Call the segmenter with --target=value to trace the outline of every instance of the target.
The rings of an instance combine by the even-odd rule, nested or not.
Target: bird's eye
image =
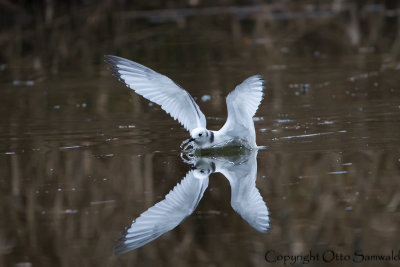
[[[199,137],[202,136],[202,133],[199,133]]]

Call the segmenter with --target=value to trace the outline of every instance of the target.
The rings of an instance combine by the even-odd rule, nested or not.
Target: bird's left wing
[[[142,65],[124,58],[110,55],[105,55],[106,60],[105,61],[111,65],[110,69],[119,80],[125,83],[130,88],[147,99],[157,104],[175,119],[179,121],[188,131],[190,131],[198,127],[206,128],[206,120],[204,115],[190,94],[185,90],[179,86],[169,78]]]
[[[166,195],[165,199],[159,202],[140,215],[126,231],[123,238],[121,238],[122,243],[116,248],[115,253],[117,254],[121,254],[140,247],[155,239],[179,225],[182,221],[194,211],[202,197],[205,190],[208,186],[208,175],[200,179],[194,175],[194,170],[188,172],[184,179],[179,183]]]

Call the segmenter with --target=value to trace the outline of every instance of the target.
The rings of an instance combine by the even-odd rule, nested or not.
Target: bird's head
[[[196,128],[192,130],[190,134],[191,134],[191,139],[190,137],[189,141],[194,141],[195,143],[200,145],[206,143],[209,139],[210,131],[209,131],[205,128]]]
[[[199,157],[201,158],[197,158],[195,163],[194,164],[191,168],[193,171],[194,176],[199,179],[208,177],[210,174],[215,172],[216,170],[216,165],[214,162],[214,160],[207,158],[203,158]]]
[[[208,169],[194,168],[193,169],[193,173],[194,177],[196,177],[198,179],[203,179],[208,177],[211,173],[212,172]]]

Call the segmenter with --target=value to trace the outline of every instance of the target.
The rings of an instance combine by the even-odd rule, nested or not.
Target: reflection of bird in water
[[[195,164],[196,168],[200,170],[208,166],[210,172],[218,172],[224,175],[229,181],[231,188],[231,206],[237,213],[255,229],[261,232],[266,233],[269,227],[269,214],[268,209],[259,192],[256,187],[257,169],[257,151],[247,150],[248,154],[242,154],[229,157],[199,158]]]
[[[159,202],[140,215],[125,232],[120,244],[116,249],[116,254],[121,254],[140,247],[155,239],[179,225],[186,217],[193,213],[202,197],[206,188],[208,187],[209,175],[215,172],[220,172],[229,180],[231,188],[231,204],[233,209],[246,221],[254,228],[262,233],[266,233],[269,227],[269,214],[268,209],[259,192],[256,187],[257,167],[257,160],[256,162],[257,151],[248,150],[246,153],[230,157],[221,157],[211,158],[201,157],[192,159],[193,168],[186,175],[184,179],[179,183],[166,195],[165,199]]]
[[[251,76],[244,81],[239,85],[227,96],[226,100],[228,111],[228,117],[226,122],[222,128],[218,131],[206,130],[206,119],[204,115],[189,93],[167,77],[152,70],[138,63],[116,56],[106,55],[106,62],[112,65],[111,69],[118,78],[137,93],[149,100],[156,103],[174,118],[178,120],[190,133],[191,137],[188,141],[194,142],[195,146],[201,148],[207,148],[217,146],[222,146],[231,140],[241,140],[244,144],[250,148],[257,148],[254,124],[252,118],[255,114],[262,100],[264,87],[264,81],[260,75]]]

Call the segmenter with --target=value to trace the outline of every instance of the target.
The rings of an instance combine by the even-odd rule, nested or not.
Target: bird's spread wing
[[[239,85],[227,96],[226,100],[228,112],[228,117],[226,122],[220,131],[224,134],[234,137],[243,138],[247,139],[251,143],[255,143],[255,134],[254,123],[252,119],[256,112],[263,98],[264,81],[261,75],[256,75],[248,78]]]
[[[231,187],[231,207],[246,221],[254,228],[259,231],[264,233],[268,232],[270,219],[269,218],[269,212],[265,202],[256,187],[257,166],[256,155],[256,152],[249,156],[248,160],[237,165],[235,164],[226,165],[219,171],[229,180]]]
[[[125,232],[123,238],[121,238],[122,243],[115,250],[116,254],[121,254],[140,247],[155,239],[179,225],[182,221],[194,211],[203,195],[204,191],[208,186],[208,176],[202,179],[196,178],[194,175],[193,171],[190,171],[181,182],[176,185],[166,196],[165,199],[159,202],[140,215]]]
[[[142,65],[124,58],[110,55],[105,55],[106,60],[105,61],[111,65],[110,70],[114,72],[115,75],[130,88],[147,99],[157,104],[174,118],[180,122],[185,128],[190,131],[198,127],[206,128],[206,120],[204,115],[198,106],[188,92],[175,83],[169,78],[150,69]]]
[[[259,231],[265,233],[269,230],[269,222],[270,222],[268,209],[263,199],[255,185],[247,188],[246,187],[246,192],[243,192],[244,195],[231,200],[231,204],[233,209],[246,221],[254,228]]]

